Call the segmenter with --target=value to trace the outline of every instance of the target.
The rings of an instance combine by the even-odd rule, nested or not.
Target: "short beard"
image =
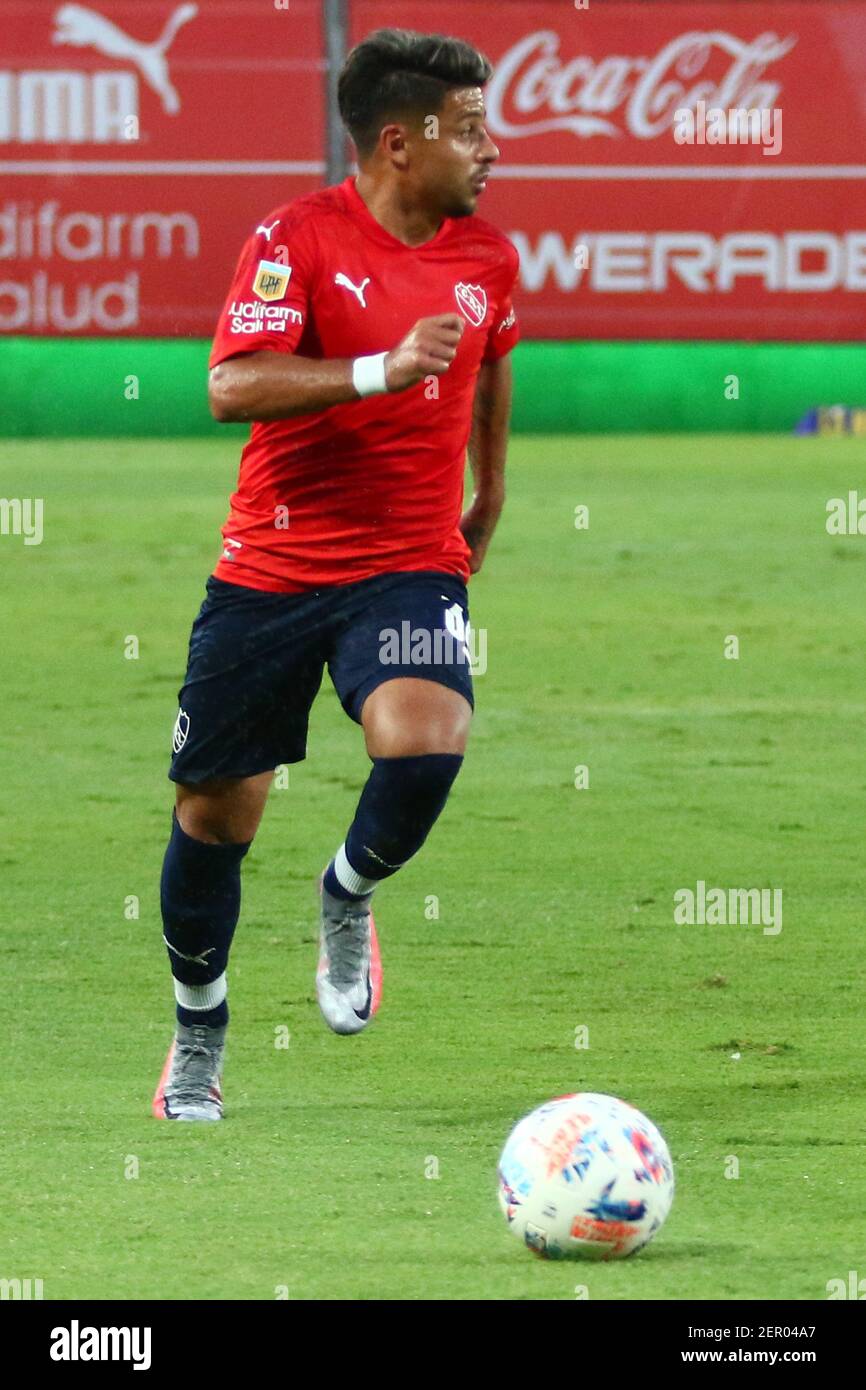
[[[468,206],[464,203],[460,203],[462,204],[449,206],[445,210],[444,215],[450,219],[462,218],[474,215],[475,211],[474,207]]]

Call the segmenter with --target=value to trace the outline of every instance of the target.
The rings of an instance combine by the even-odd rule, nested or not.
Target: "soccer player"
[[[326,665],[345,712],[361,726],[372,767],[351,825],[323,875],[317,995],[325,1022],[337,1033],[357,1033],[369,1024],[378,1004],[381,974],[370,902],[374,889],[418,852],[442,810],[463,760],[473,705],[466,582],[481,567],[502,507],[511,385],[508,353],[519,337],[511,296],[518,272],[518,253],[504,234],[474,213],[498,151],[486,132],[483,89],[493,71],[483,54],[458,39],[384,28],[352,50],[339,77],[339,110],[357,149],[359,175],[274,209],[257,224],[241,255],[210,356],[209,401],[217,420],[253,422],[223,533],[224,548],[193,626],[169,775],[176,785],[176,807],[162,874],[161,905],[177,1008],[176,1033],[152,1107],[159,1118],[217,1121],[222,1115],[221,1070],[227,1023],[226,967],[240,906],[241,865],[260,823],[275,767],[305,758],[308,717]],[[467,445],[474,478],[474,500],[462,510]]]

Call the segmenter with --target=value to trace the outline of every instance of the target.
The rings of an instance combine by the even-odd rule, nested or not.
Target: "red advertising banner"
[[[291,0],[287,8],[266,0],[199,0],[198,4],[158,0],[96,0],[90,5],[34,0],[0,0],[0,332],[27,334],[211,335],[240,248],[259,218],[275,205],[321,186],[324,176],[325,116],[320,6],[316,0]]]
[[[517,301],[524,337],[705,338],[860,340],[866,331],[866,4],[815,0],[811,3],[615,3],[593,0],[580,9],[570,0],[476,6],[457,2],[437,5],[437,23],[481,46],[496,67],[486,93],[489,132],[500,147],[500,160],[479,210],[511,235],[521,254],[521,293]],[[430,7],[421,0],[362,0],[354,6],[354,39],[382,24],[430,28]],[[709,143],[720,132],[707,117],[712,109],[754,111],[767,136],[765,143]],[[677,142],[678,111],[687,109],[700,116],[691,143]]]
[[[489,130],[501,155],[478,211],[511,235],[521,254],[520,314],[524,338],[714,338],[860,340],[866,322],[866,0],[629,1],[521,0],[351,0],[351,41],[385,25],[453,33],[481,46],[496,67],[486,94]],[[326,115],[321,7],[312,0],[221,0],[95,0],[92,5],[0,0],[0,332],[209,336],[243,238],[272,207],[323,183]]]

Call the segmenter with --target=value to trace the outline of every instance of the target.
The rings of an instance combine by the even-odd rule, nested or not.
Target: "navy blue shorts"
[[[345,711],[358,723],[365,699],[381,683],[399,676],[429,679],[458,691],[473,706],[466,586],[459,577],[433,572],[382,574],[353,584],[318,589],[300,594],[270,593],[228,583],[211,576],[206,583],[207,596],[192,626],[186,679],[181,689],[169,778],[190,785],[215,778],[252,776],[305,758],[309,714],[326,666]]]

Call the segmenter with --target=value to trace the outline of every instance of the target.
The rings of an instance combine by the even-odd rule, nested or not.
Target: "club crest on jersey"
[[[291,266],[267,260],[261,260],[252,287],[253,293],[261,300],[269,302],[283,298],[286,292],[291,276],[292,270]]]
[[[455,295],[458,306],[465,317],[472,326],[480,327],[486,318],[488,304],[486,292],[477,285],[472,285],[460,282],[455,287]]]

